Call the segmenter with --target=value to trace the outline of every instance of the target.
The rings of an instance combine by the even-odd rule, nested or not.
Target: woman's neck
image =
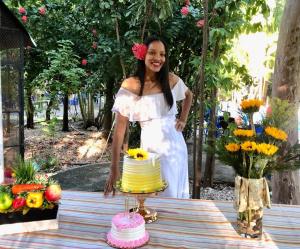
[[[146,69],[145,76],[145,82],[150,81],[150,82],[154,82],[157,81],[156,73],[152,71]]]

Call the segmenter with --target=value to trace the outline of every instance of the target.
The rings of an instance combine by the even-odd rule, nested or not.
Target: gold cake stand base
[[[163,192],[167,187],[168,186],[166,182],[164,182],[164,184],[161,189],[158,190],[154,192],[148,193],[139,193],[125,192],[121,187],[121,183],[120,180],[116,186],[116,189],[124,195],[128,196],[132,196],[136,198],[137,202],[137,203],[136,207],[130,209],[129,212],[134,212],[138,213],[144,218],[145,222],[146,223],[150,223],[155,222],[158,218],[158,213],[154,209],[148,208],[145,205],[146,198],[149,197],[158,195],[158,193]]]
[[[136,196],[137,202],[138,202],[137,207],[130,209],[130,212],[135,212],[140,214],[144,219],[146,223],[151,223],[157,220],[157,211],[153,210],[155,209],[148,208],[144,205],[146,198],[147,197]]]

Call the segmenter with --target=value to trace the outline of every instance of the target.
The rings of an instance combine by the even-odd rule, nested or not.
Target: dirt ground
[[[41,123],[35,124],[35,129],[25,129],[25,159],[31,158],[38,162],[45,162],[41,164],[46,165],[48,160],[49,166],[46,166],[46,171],[54,172],[62,169],[66,169],[69,167],[88,164],[109,162],[111,157],[110,149],[110,145],[105,138],[103,138],[101,131],[97,131],[96,127],[92,127],[87,130],[82,129],[82,124],[77,122],[78,123],[70,123],[70,132],[62,132],[60,123],[57,124],[55,128],[55,132],[53,136],[44,131],[46,126]],[[51,166],[51,162],[54,162]]]

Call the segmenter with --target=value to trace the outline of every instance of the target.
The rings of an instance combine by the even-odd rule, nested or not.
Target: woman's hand
[[[177,119],[176,122],[175,126],[176,130],[182,132],[186,124],[186,122],[182,121],[179,119]]]
[[[116,181],[120,178],[120,174],[119,170],[111,170],[111,171],[108,178],[107,179],[104,190],[104,196],[107,196],[112,192],[113,197],[115,194],[115,189],[116,191],[115,187]]]

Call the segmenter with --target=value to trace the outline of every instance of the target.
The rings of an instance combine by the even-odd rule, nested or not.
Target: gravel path
[[[234,199],[234,187],[224,184],[214,184],[213,188],[207,187],[209,188],[201,188],[200,193],[200,199],[211,200],[216,200],[233,201]]]

